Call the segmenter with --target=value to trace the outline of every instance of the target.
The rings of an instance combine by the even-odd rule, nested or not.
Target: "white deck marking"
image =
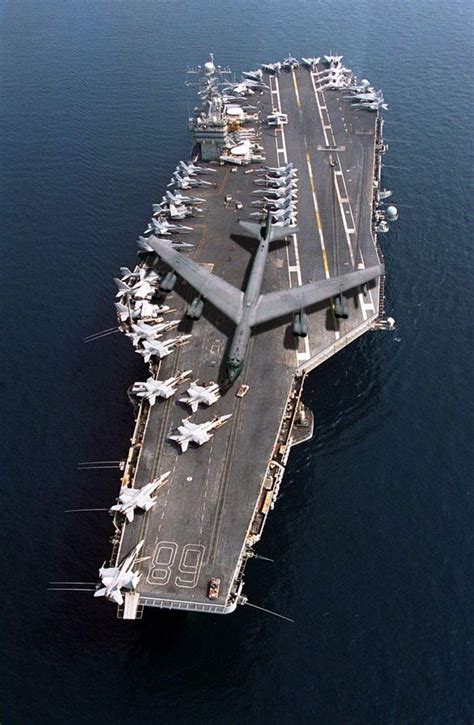
[[[297,235],[291,235],[295,257],[295,265],[290,265],[289,252],[288,245],[286,248],[289,284],[290,288],[293,286],[291,276],[292,272],[297,275],[298,286],[302,286],[302,279],[298,244]],[[278,141],[276,142],[277,158],[280,154],[283,156],[282,163],[278,157],[278,163],[287,164],[288,160],[284,127],[282,126],[277,128],[281,135],[281,146],[279,150]],[[297,352],[296,355],[298,364],[311,358],[308,337],[303,338],[304,346],[304,352]],[[282,113],[281,101],[277,76],[270,77],[270,88],[272,88],[272,80],[274,81],[275,87],[275,91],[277,98],[277,109],[279,113]]]

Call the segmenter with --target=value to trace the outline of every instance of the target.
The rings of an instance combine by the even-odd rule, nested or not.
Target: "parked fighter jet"
[[[252,329],[262,323],[281,318],[292,313],[299,313],[302,318],[306,309],[335,295],[354,288],[377,278],[384,273],[383,265],[378,264],[370,268],[349,273],[333,278],[283,290],[262,294],[261,290],[269,248],[273,241],[282,240],[299,230],[292,226],[279,228],[272,224],[272,215],[269,211],[265,226],[253,222],[239,221],[247,235],[258,240],[257,249],[245,291],[238,289],[192,260],[173,250],[165,240],[150,238],[150,244],[158,255],[173,271],[174,276],[178,275],[192,285],[199,295],[206,299],[235,323],[236,327],[226,362],[228,379],[231,383],[236,379],[243,367],[246,352]]]
[[[151,407],[155,404],[157,396],[167,399],[176,393],[178,385],[191,375],[192,370],[187,370],[163,381],[158,380],[150,376],[146,382],[135,382],[132,387],[132,392],[139,397],[148,401]]]
[[[276,188],[266,188],[258,189],[252,192],[253,194],[267,196],[271,195],[277,198],[283,198],[289,195],[294,199],[296,198],[297,194],[294,185],[290,182],[286,187]]]
[[[146,238],[142,236],[140,236],[137,241],[137,244],[140,249],[147,252],[152,252],[154,251],[150,246]],[[186,248],[190,248],[194,246],[193,244],[180,241],[176,240],[169,240],[172,245],[174,249]]]
[[[154,340],[161,336],[162,333],[178,326],[179,324],[179,320],[173,320],[169,322],[161,322],[157,324],[150,325],[143,322],[139,322],[131,325],[132,331],[127,333],[127,337],[129,337],[135,347],[141,342],[145,340]]]
[[[153,295],[156,290],[154,286],[149,282],[147,280],[141,281],[131,286],[129,286],[117,278],[113,278],[117,286],[118,290],[116,297],[120,299],[124,297],[133,298],[133,299],[142,300],[149,298]]]
[[[256,69],[258,70],[246,72],[242,72],[242,76],[245,78],[256,81],[260,83],[263,79],[263,73],[261,69]]]
[[[177,169],[182,169],[187,175],[192,176],[196,174],[201,174],[216,173],[216,170],[209,167],[204,167],[198,166],[191,162],[187,165],[184,161],[180,161]]]
[[[145,541],[141,540],[128,554],[117,567],[111,567],[107,568],[103,565],[99,570],[99,575],[101,583],[95,592],[93,597],[105,597],[120,605],[123,604],[124,599],[121,590],[135,590],[141,576],[132,570],[137,560],[138,555]]]
[[[202,179],[196,177],[182,174],[176,171],[172,174],[172,178],[168,186],[176,185],[179,189],[185,189],[202,186],[212,186],[212,182],[206,181]]]
[[[271,167],[267,166],[262,169],[255,170],[257,174],[277,174],[275,175],[287,174],[294,171],[297,171],[297,169],[294,169],[293,163],[288,163],[278,167]]]
[[[205,202],[205,199],[192,196],[187,196],[183,195],[178,191],[174,194],[169,190],[166,191],[166,196],[168,200],[178,206],[183,205],[192,205],[194,204],[199,205]]]
[[[178,433],[169,436],[169,440],[175,440],[180,446],[182,452],[186,452],[191,441],[200,446],[209,441],[213,435],[212,431],[224,425],[231,416],[231,414],[216,417],[211,420],[204,423],[198,424],[192,423],[188,418],[182,419],[182,425],[178,426]]]
[[[351,108],[355,108],[357,110],[368,110],[373,112],[377,111],[381,109],[384,110],[388,110],[388,106],[386,103],[379,101],[371,101],[373,102],[364,103],[360,102],[351,104]]]
[[[145,362],[149,362],[152,356],[154,356],[160,359],[167,356],[173,352],[179,344],[180,345],[192,337],[191,334],[180,335],[180,336],[162,341],[160,340],[144,340],[142,348],[136,348],[136,351],[143,356]]]
[[[178,233],[189,233],[193,231],[192,227],[176,224],[171,223],[166,220],[159,220],[152,218],[150,223],[145,231],[145,234],[151,232],[160,236]]]
[[[135,285],[138,281],[142,282],[147,280],[150,284],[158,280],[159,276],[155,269],[143,267],[136,267],[133,272],[126,267],[120,267],[121,279],[122,282],[128,282]]]
[[[167,482],[171,471],[168,471],[153,481],[145,485],[139,489],[130,488],[122,485],[119,496],[119,502],[110,508],[110,512],[118,512],[124,514],[129,522],[133,522],[135,508],[140,508],[146,512],[152,508],[156,503],[156,498],[151,497]]]
[[[254,181],[255,185],[264,186],[270,188],[286,188],[289,184],[292,188],[296,188],[297,179],[290,175],[286,176],[278,177],[265,177],[258,179]]]
[[[309,58],[303,58],[301,59],[304,66],[308,67],[311,71],[315,71],[316,67],[320,61],[320,57],[313,57]]]
[[[200,403],[202,403],[209,406],[215,403],[220,397],[219,386],[215,383],[211,383],[206,386],[199,386],[196,379],[189,387],[186,392],[187,397],[180,398],[178,402],[182,402],[189,405],[193,413],[197,411]]]
[[[115,303],[115,307],[118,315],[121,322],[125,322],[129,320],[151,319],[153,318],[160,319],[159,315],[170,310],[169,306],[163,305],[157,305],[151,304],[145,300],[143,301],[138,301],[129,307],[119,302]]]
[[[284,69],[291,70],[295,69],[299,67],[299,61],[295,58],[290,55],[288,57],[283,60],[281,64]]]
[[[344,100],[348,100],[354,102],[359,101],[363,102],[368,101],[374,101],[379,100],[383,101],[383,95],[381,90],[376,91],[364,91],[356,94],[352,94],[347,96],[344,96]]]
[[[267,72],[272,73],[276,75],[279,75],[281,71],[281,62],[276,62],[278,63],[262,64],[262,69]]]
[[[334,66],[339,66],[342,60],[343,56],[344,55],[336,56],[338,55],[328,54],[330,55],[325,55],[324,58],[327,64]]]

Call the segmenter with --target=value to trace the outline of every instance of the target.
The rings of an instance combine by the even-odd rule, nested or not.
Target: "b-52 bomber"
[[[377,278],[385,272],[382,264],[329,279],[262,295],[261,290],[266,261],[270,244],[275,241],[282,240],[298,231],[296,227],[290,226],[275,228],[272,219],[272,213],[268,212],[266,224],[262,227],[258,223],[239,221],[240,225],[249,236],[257,239],[259,243],[245,292],[237,289],[221,278],[204,269],[190,259],[173,250],[166,241],[150,237],[148,242],[159,257],[198,292],[200,296],[208,300],[237,325],[226,362],[227,376],[231,383],[237,378],[243,367],[246,352],[252,329],[262,323],[281,318],[293,313],[298,313],[300,319],[305,317],[305,309]]]

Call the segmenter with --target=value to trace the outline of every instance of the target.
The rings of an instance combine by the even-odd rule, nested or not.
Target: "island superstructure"
[[[140,617],[145,606],[224,614],[247,602],[243,590],[245,567],[261,537],[268,514],[276,502],[291,447],[312,437],[312,414],[300,401],[306,374],[366,332],[389,324],[383,317],[384,264],[378,238],[398,212],[384,201],[390,193],[382,188],[383,120],[380,111],[385,105],[381,94],[342,65],[341,55],[322,58],[289,59],[244,73],[241,81],[230,81],[228,72],[209,59],[197,73],[199,103],[188,123],[194,144],[192,160],[179,163],[144,235],[139,238],[139,262],[133,270],[123,269],[117,287],[119,324],[149,368],[129,389],[136,403],[135,427],[123,473],[119,498],[113,508],[115,534],[110,563],[100,571],[100,594],[118,603],[119,616],[129,619]]]

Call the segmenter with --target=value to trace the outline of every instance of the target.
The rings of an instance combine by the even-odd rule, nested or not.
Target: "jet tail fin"
[[[127,315],[128,318],[129,312],[128,308],[124,305],[118,302],[114,304],[118,312],[121,314]]]

